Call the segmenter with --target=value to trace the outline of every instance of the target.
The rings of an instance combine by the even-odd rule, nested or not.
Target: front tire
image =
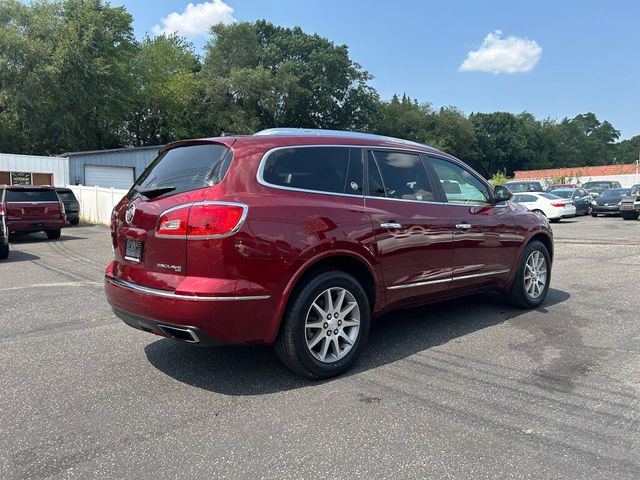
[[[371,314],[368,298],[363,288],[355,278],[345,272],[337,271],[325,271],[304,281],[292,295],[283,320],[280,333],[275,343],[276,353],[285,366],[295,372],[313,379],[329,378],[340,374],[349,369],[364,347],[368,336]]]
[[[55,229],[53,230],[48,230],[44,233],[46,233],[48,239],[51,240],[59,239],[61,235],[61,229]]]
[[[517,307],[526,309],[535,308],[543,303],[547,295],[550,283],[551,265],[549,253],[545,245],[539,241],[535,240],[527,245],[524,250],[519,264],[517,273],[512,285],[507,295],[507,299],[510,304]]]
[[[0,243],[0,260],[3,260],[8,258],[9,254],[9,244],[8,239],[4,242]]]
[[[640,212],[632,211],[634,212],[630,212],[624,211],[626,212],[621,212],[623,220],[636,220],[639,218],[640,214]]]

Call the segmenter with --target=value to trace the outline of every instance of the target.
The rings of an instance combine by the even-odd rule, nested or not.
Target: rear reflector
[[[240,204],[220,202],[204,202],[181,206],[168,210],[161,215],[157,225],[156,232],[157,236],[200,238],[225,236],[234,233],[240,226],[246,214],[247,206]]]

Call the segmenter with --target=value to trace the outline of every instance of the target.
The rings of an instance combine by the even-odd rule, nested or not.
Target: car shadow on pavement
[[[88,237],[80,237],[66,234],[63,230],[63,233],[59,239],[53,240],[49,240],[45,233],[19,234],[21,235],[11,234],[9,242],[12,244],[24,244],[44,242],[61,242],[75,240],[86,240]]]
[[[14,263],[26,261],[30,261],[39,260],[41,257],[25,252],[17,251],[11,248],[8,259],[0,261],[0,265],[8,263]]]
[[[342,376],[349,376],[397,361],[429,348],[446,343],[473,332],[487,328],[521,316],[528,311],[509,307],[500,295],[489,293],[392,313],[383,316],[372,323],[368,344],[353,368]],[[272,347],[255,346],[195,347],[164,338],[146,345],[145,354],[152,365],[172,378],[193,386],[227,395],[262,395],[316,384],[320,382],[305,379],[282,367]],[[536,310],[546,313],[547,308],[565,301],[571,296],[566,292],[551,288],[544,304]]]

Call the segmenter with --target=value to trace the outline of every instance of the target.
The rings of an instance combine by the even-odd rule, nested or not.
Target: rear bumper
[[[168,323],[146,318],[112,307],[113,313],[125,323],[133,328],[180,341],[207,346],[213,346],[225,344],[210,337],[200,329],[196,327]]]
[[[117,316],[131,326],[157,334],[167,336],[159,326],[166,325],[179,328],[193,329],[202,340],[193,343],[216,344],[245,343],[265,343],[274,314],[276,302],[270,295],[250,295],[243,292],[243,296],[201,296],[183,295],[167,290],[158,290],[113,277],[113,262],[105,273],[105,291],[107,299]]]
[[[37,232],[47,230],[54,230],[62,228],[66,224],[66,219],[44,220],[33,219],[35,220],[15,220],[7,221],[7,229],[11,232],[17,232],[24,233]]]
[[[592,205],[592,212],[599,213],[606,213],[615,214],[619,213],[619,206],[617,205],[612,206]]]

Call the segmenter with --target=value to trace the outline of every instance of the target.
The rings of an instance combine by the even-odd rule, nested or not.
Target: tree
[[[254,23],[219,24],[212,27],[212,40],[207,44],[202,74],[202,79],[213,130],[251,133],[259,129],[277,126],[347,129],[364,129],[375,119],[377,94],[366,82],[372,77],[348,57],[348,49],[345,45],[337,46],[321,36],[305,34],[300,28],[282,28],[262,20]]]
[[[154,38],[145,37],[131,63],[131,71],[135,81],[135,90],[134,103],[126,124],[125,135],[128,145],[143,145],[164,144],[174,140],[190,137],[193,129],[195,103],[199,100],[200,83],[197,76],[201,66],[191,44],[181,37],[160,35]]]
[[[15,0],[5,0],[0,8],[0,58],[1,112],[0,126],[7,127],[8,136],[12,139],[8,145],[0,145],[0,149],[25,153],[55,153],[65,150],[77,150],[120,146],[119,130],[129,110],[133,84],[129,72],[129,66],[136,49],[132,26],[132,18],[123,7],[111,7],[102,0],[66,0],[62,2],[35,2],[25,5]]]

